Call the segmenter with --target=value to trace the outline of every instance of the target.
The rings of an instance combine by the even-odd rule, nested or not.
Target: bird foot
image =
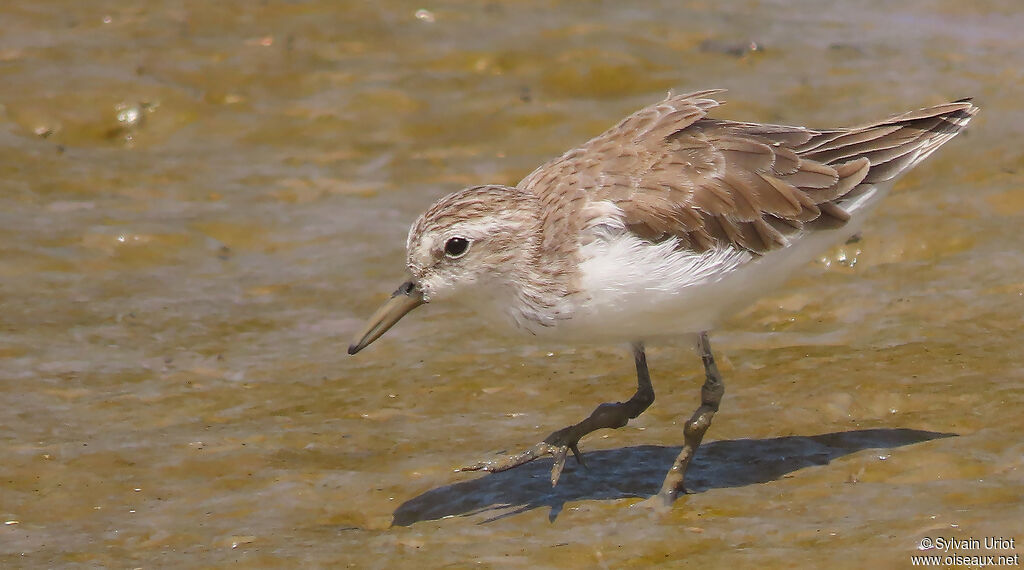
[[[661,515],[670,512],[675,499],[675,495],[670,497],[661,493],[659,493],[632,505],[632,508],[647,512]]]
[[[576,426],[570,426],[550,434],[545,440],[518,454],[504,456],[497,459],[481,461],[477,463],[459,468],[457,471],[485,471],[495,473],[508,470],[522,465],[548,455],[552,456],[554,460],[551,472],[551,486],[556,486],[564,467],[568,452],[572,451],[574,457],[580,465],[586,466],[578,447],[579,438],[584,434],[577,434]]]

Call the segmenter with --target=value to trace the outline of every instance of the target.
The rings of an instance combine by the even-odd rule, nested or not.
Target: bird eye
[[[468,239],[461,237],[451,237],[445,244],[444,250],[446,255],[451,258],[458,258],[465,254],[468,250],[470,243]]]

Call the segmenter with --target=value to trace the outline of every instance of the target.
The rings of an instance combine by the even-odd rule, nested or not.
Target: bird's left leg
[[[694,455],[720,406],[724,391],[724,384],[712,354],[707,332],[700,332],[698,339],[698,350],[705,368],[705,381],[701,389],[701,404],[684,427],[684,444],[680,453],[666,476],[660,491],[652,500],[660,500],[661,506],[667,506],[672,504],[680,492],[684,492],[684,476]]]
[[[630,399],[624,402],[606,403],[600,405],[591,413],[589,417],[578,423],[553,432],[541,442],[521,453],[493,460],[483,461],[461,468],[462,471],[481,471],[498,472],[508,470],[547,455],[555,457],[551,473],[552,486],[556,485],[564,466],[568,451],[572,451],[578,462],[583,463],[578,444],[581,438],[594,431],[604,428],[619,428],[625,426],[629,420],[637,417],[653,403],[655,397],[648,371],[643,343],[634,343],[633,350],[637,373],[638,388]]]

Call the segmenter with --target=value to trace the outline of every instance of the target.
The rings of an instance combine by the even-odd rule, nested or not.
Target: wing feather
[[[729,245],[759,254],[788,245],[794,233],[845,224],[851,215],[842,205],[844,197],[856,195],[859,188],[893,179],[923,159],[963,128],[978,109],[967,99],[913,111],[859,127],[822,130],[711,119],[706,114],[721,103],[714,98],[719,89],[674,96],[636,112],[596,138],[537,169],[518,184],[520,188],[537,194],[549,212],[574,204],[606,201],[616,205],[620,226],[650,241],[678,238],[679,246],[701,251]],[[565,216],[557,216],[559,223],[565,224]]]

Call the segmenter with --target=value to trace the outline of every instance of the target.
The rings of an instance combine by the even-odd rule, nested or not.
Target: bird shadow
[[[538,460],[509,471],[489,475],[432,489],[403,503],[393,513],[392,526],[407,526],[417,522],[455,516],[467,516],[488,513],[484,523],[545,506],[550,507],[549,520],[555,520],[567,501],[589,500],[611,500],[632,497],[650,497],[659,491],[664,476],[682,448],[646,445],[588,452],[584,457],[586,468],[568,462],[557,487],[550,485],[551,459]],[[902,428],[857,430],[809,436],[792,436],[764,439],[723,440],[706,443],[699,448],[687,471],[686,486],[689,493],[698,493],[717,488],[737,487],[773,481],[788,473],[812,466],[824,465],[839,457],[869,448],[892,448],[958,435]]]

